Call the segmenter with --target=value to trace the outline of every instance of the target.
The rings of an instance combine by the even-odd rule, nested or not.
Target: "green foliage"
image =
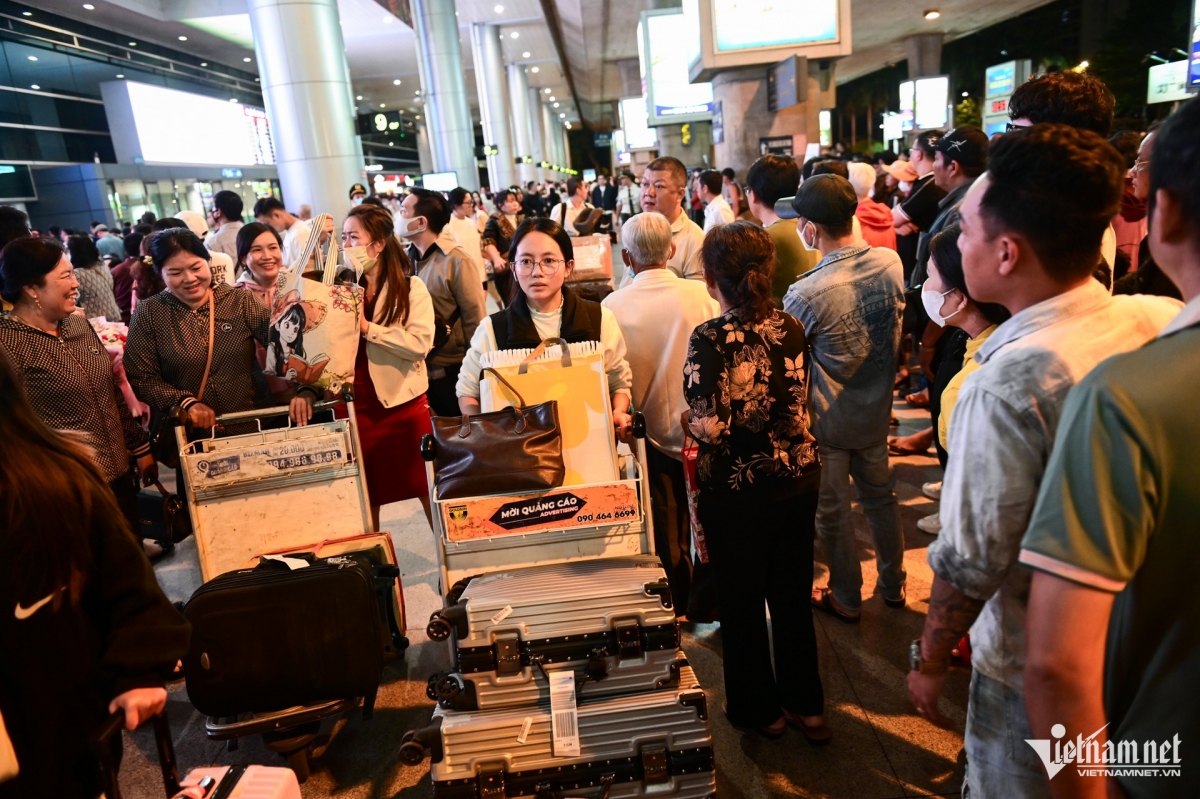
[[[982,127],[982,113],[978,102],[974,97],[969,97],[964,99],[954,107],[954,122],[955,126],[968,126]]]

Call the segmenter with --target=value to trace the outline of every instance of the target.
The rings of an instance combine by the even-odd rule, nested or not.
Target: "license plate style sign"
[[[265,443],[257,442],[247,446],[185,456],[191,484],[198,487],[217,485],[275,476],[296,470],[327,466],[338,466],[349,461],[349,452],[344,434],[330,435]]]

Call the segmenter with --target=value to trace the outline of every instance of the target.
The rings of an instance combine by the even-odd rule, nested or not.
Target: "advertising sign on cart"
[[[460,502],[448,501],[442,505],[447,538],[451,541],[463,541],[578,527],[589,523],[604,524],[632,520],[640,516],[636,485],[622,482],[593,486],[573,486],[568,489],[524,495],[501,495],[470,498]]]

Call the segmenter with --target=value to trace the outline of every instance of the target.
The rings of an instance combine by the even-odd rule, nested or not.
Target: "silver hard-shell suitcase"
[[[679,688],[624,696],[597,698],[580,702],[576,714],[581,754],[567,757],[553,755],[550,705],[544,703],[529,708],[463,713],[436,709],[430,725],[405,736],[400,759],[409,764],[417,764],[428,753],[435,799],[486,799],[572,796],[574,791],[597,787],[611,799],[634,797],[670,797],[674,799],[708,799],[715,796],[714,761],[706,698],[690,667],[684,667]]]
[[[431,676],[428,691],[443,709],[463,711],[486,710],[530,705],[549,700],[548,673],[564,669],[575,671],[581,697],[624,694],[679,686],[680,668],[687,663],[679,649],[679,628],[665,574],[656,556],[640,556],[507,570],[474,577],[449,595],[447,608],[433,613],[427,631],[434,641],[454,637],[452,670]]]

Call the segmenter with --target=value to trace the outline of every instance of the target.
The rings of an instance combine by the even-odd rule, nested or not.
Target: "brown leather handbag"
[[[520,394],[495,369],[485,368],[482,372],[489,373],[506,386],[518,399],[520,406],[474,416],[464,414],[460,417],[432,417],[432,428],[435,447],[433,460],[436,486],[439,500],[514,492],[543,490],[560,486],[566,476],[556,400],[528,407]]]

